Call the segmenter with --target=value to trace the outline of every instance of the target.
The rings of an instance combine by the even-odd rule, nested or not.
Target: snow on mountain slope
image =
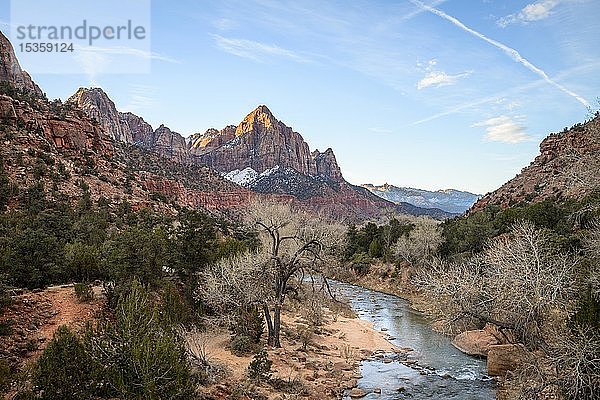
[[[242,170],[236,169],[225,174],[224,178],[246,188],[250,187],[255,181],[259,175],[257,171],[256,171],[250,167],[248,167]]]

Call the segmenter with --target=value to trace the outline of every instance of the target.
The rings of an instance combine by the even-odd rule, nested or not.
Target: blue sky
[[[102,86],[121,110],[139,114],[155,127],[162,123],[185,136],[210,128],[236,124],[258,104],[266,104],[278,118],[301,133],[312,149],[333,148],[346,179],[353,183],[386,183],[429,189],[455,188],[480,193],[491,191],[518,173],[538,152],[539,142],[548,134],[588,118],[586,104],[597,110],[600,88],[600,0],[560,0],[496,1],[492,0],[300,1],[249,0],[235,1],[152,0],[151,53],[142,56],[151,58],[151,74],[105,74],[99,69],[80,74],[32,74],[50,98],[66,98],[81,86]],[[7,3],[0,10],[4,32],[10,19]]]

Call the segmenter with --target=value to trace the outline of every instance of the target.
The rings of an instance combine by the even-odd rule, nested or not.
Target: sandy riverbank
[[[323,326],[316,329],[304,351],[301,340],[293,333],[305,326],[306,321],[299,315],[289,312],[283,316],[282,349],[268,349],[269,359],[273,361],[273,378],[278,378],[287,383],[276,388],[267,383],[256,387],[244,383],[246,370],[253,357],[237,357],[226,349],[229,338],[228,333],[224,332],[213,337],[207,345],[207,351],[211,360],[227,367],[230,371],[230,379],[226,379],[227,383],[220,383],[209,387],[206,391],[217,398],[244,391],[262,394],[269,399],[280,399],[295,398],[299,395],[307,399],[331,399],[340,398],[345,390],[355,387],[359,374],[359,361],[372,357],[385,357],[385,354],[404,352],[386,340],[386,334],[375,330],[372,323],[356,318],[340,316],[325,309]]]

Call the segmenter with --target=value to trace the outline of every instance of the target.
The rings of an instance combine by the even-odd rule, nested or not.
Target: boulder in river
[[[486,330],[472,330],[470,331],[466,331],[459,334],[453,339],[452,344],[461,351],[470,355],[487,357],[487,356],[491,346],[497,345],[501,344],[496,337]]]
[[[487,364],[488,374],[491,376],[505,376],[508,371],[513,371],[520,366],[527,357],[528,353],[522,344],[505,344],[499,345],[491,346],[488,353]]]

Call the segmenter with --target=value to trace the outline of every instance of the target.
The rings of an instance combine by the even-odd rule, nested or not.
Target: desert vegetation
[[[193,373],[185,340],[186,333],[194,326],[202,327],[203,316],[214,312],[203,305],[202,300],[194,296],[199,272],[212,262],[255,246],[251,235],[242,237],[230,223],[216,220],[198,212],[182,210],[178,216],[163,216],[146,211],[135,212],[125,203],[113,204],[102,198],[96,203],[92,202],[86,187],[82,186],[81,200],[75,205],[47,198],[43,187],[36,185],[17,195],[18,206],[0,215],[0,263],[2,308],[10,307],[12,288],[42,289],[48,286],[75,282],[74,291],[79,301],[88,302],[94,298],[91,284],[103,282],[107,306],[87,330],[77,331],[61,326],[34,366],[26,369],[2,359],[2,390],[18,390],[18,398],[109,398],[113,397],[146,399],[173,398],[194,398],[198,377]],[[2,319],[3,335],[11,335],[11,321]]]
[[[282,311],[285,304],[300,311],[307,321],[306,327],[286,334],[300,342],[306,352],[323,318],[322,307],[330,301],[326,281],[314,278],[326,276],[337,264],[337,257],[344,242],[344,226],[294,210],[289,204],[252,204],[241,223],[215,219],[199,212],[182,209],[178,215],[166,216],[143,210],[135,212],[127,203],[113,204],[105,199],[93,202],[86,187],[81,185],[81,201],[74,205],[49,199],[41,186],[32,187],[17,198],[20,204],[0,216],[1,237],[0,271],[3,275],[2,306],[10,306],[10,288],[26,287],[38,290],[50,286],[74,282],[73,291],[78,301],[86,303],[96,299],[93,287],[101,283],[106,305],[86,329],[59,328],[37,361],[28,368],[6,362],[2,362],[2,388],[23,399],[78,398],[184,399],[201,398],[198,387],[215,383],[229,375],[226,367],[213,361],[207,351],[207,340],[221,330],[230,332],[229,350],[239,356],[254,356],[246,374],[250,383],[242,392],[254,394],[253,384],[281,385],[286,390],[299,390],[300,381],[288,382],[270,376],[271,361],[264,346],[281,347]],[[11,334],[8,320],[1,323],[6,334]]]

